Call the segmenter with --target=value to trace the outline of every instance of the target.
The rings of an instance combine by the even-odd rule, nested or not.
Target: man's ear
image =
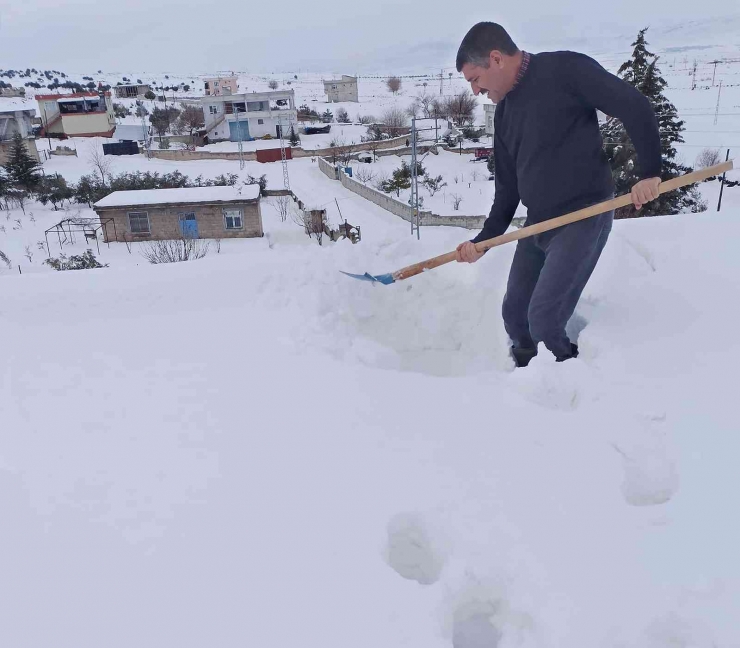
[[[503,61],[503,57],[501,52],[497,50],[492,50],[489,55],[489,66],[493,66],[497,68],[501,67]]]

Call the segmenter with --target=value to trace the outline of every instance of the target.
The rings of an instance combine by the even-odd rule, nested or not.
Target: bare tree
[[[406,109],[405,111],[408,117],[412,119],[418,118],[421,111],[420,104],[415,99]]]
[[[209,248],[209,242],[204,242],[203,240],[189,237],[183,237],[173,240],[162,240],[152,241],[147,244],[141,254],[146,260],[153,264],[180,262],[185,261],[203,258],[207,255]]]
[[[695,163],[695,167],[698,169],[702,169],[720,163],[721,159],[719,149],[704,148],[697,156]]]
[[[5,253],[1,250],[0,251],[0,261],[1,261],[6,264],[8,269],[12,269],[12,265],[10,260]]]
[[[477,170],[473,170],[470,175],[472,181],[476,181],[479,179],[480,175],[478,171]]]
[[[317,242],[322,245],[323,236],[325,232],[326,220],[326,210],[320,209],[311,210],[309,209],[297,209],[292,212],[291,216],[295,223],[303,227],[308,236],[316,238]]]
[[[280,216],[282,222],[286,221],[292,199],[286,195],[282,195],[278,196],[275,196],[272,204]]]
[[[111,159],[105,156],[98,138],[96,138],[90,154],[88,157],[88,162],[94,173],[96,175],[100,178],[101,183],[104,188],[106,187],[106,178],[109,176],[112,164]]]
[[[190,146],[195,147],[195,132],[205,125],[204,111],[201,106],[193,104],[187,104],[183,102],[181,105],[181,112],[177,121],[183,131],[186,131],[190,139]]]
[[[391,137],[396,137],[408,133],[408,120],[405,111],[397,107],[392,107],[385,111],[382,116],[381,119],[383,125],[381,129]]]
[[[429,95],[425,93],[422,93],[415,98],[415,103],[417,103],[422,114],[424,118],[430,118],[434,116],[432,113],[432,109],[435,99],[433,95]]]
[[[25,247],[25,251],[24,256],[28,259],[29,263],[32,262],[33,254],[30,245],[26,245]]]
[[[450,195],[453,201],[453,207],[456,211],[459,210],[459,207],[463,199],[459,194],[454,193]]]
[[[362,115],[358,114],[357,116],[357,120],[360,124],[367,125],[372,123],[375,122],[375,117],[371,115]]]
[[[268,86],[271,90],[276,90],[278,87],[278,82],[275,80],[273,79],[269,81]]]
[[[400,89],[402,84],[401,79],[396,76],[391,76],[386,80],[386,84],[389,91],[395,95]]]
[[[364,184],[368,184],[377,176],[374,170],[364,167],[360,167],[354,171],[354,177]]]
[[[467,89],[457,94],[448,98],[446,108],[449,115],[457,125],[462,126],[468,124],[472,124],[474,120],[474,114],[477,103],[475,96]]]

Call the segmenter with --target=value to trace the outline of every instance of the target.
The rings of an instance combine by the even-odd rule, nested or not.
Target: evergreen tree
[[[7,161],[4,167],[9,177],[11,183],[17,187],[26,191],[33,191],[38,184],[41,178],[39,171],[41,165],[30,155],[20,134],[16,133],[13,138]]]
[[[693,170],[675,160],[677,153],[674,145],[683,142],[684,121],[680,120],[675,106],[665,97],[664,90],[667,84],[660,74],[657,64],[658,58],[648,50],[645,38],[646,27],[638,33],[631,58],[619,68],[618,75],[648,98],[656,114],[660,133],[662,165],[661,170],[661,180],[667,180]],[[611,167],[617,194],[629,193],[633,185],[641,179],[637,176],[638,164],[636,151],[622,123],[615,118],[609,117],[601,129],[606,146],[606,151]],[[616,211],[617,218],[671,214],[689,211],[696,212],[706,209],[696,186],[689,186],[664,194],[646,205],[638,212],[631,205]]]
[[[330,109],[327,109],[321,116],[322,121],[325,123],[331,123],[333,120],[333,114]]]
[[[293,123],[291,124],[289,137],[289,141],[291,145],[292,146],[296,146],[300,143],[300,139],[298,135],[296,134]]]
[[[490,178],[495,178],[495,160],[494,153],[493,152],[488,156],[487,163],[487,168],[490,174]]]

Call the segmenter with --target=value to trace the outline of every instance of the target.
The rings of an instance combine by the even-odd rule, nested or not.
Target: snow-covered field
[[[225,241],[198,262],[153,266],[121,244],[100,247],[105,269],[59,273],[44,265],[37,245],[48,227],[68,214],[35,204],[0,214],[0,246],[14,266],[0,272],[0,645],[21,648],[308,646],[484,648],[538,647],[730,648],[740,646],[740,575],[738,515],[740,425],[734,406],[740,350],[734,331],[739,315],[740,188],[726,188],[721,212],[716,213],[718,182],[701,185],[709,212],[618,222],[570,327],[581,348],[580,358],[559,364],[543,353],[525,370],[513,370],[499,313],[514,246],[500,247],[473,266],[453,264],[388,287],[355,282],[338,271],[381,273],[447,251],[472,234],[459,228],[423,228],[418,242],[406,223],[329,180],[306,158],[289,162],[291,186],[301,200],[362,228],[362,242],[318,245],[268,204],[263,207],[265,238]],[[681,152],[689,163],[705,145],[740,145],[740,87],[729,82],[740,66],[726,65],[718,125],[713,125],[717,88],[687,90],[683,73],[665,77],[688,132]],[[179,170],[191,177],[235,173],[267,176],[272,189],[282,184],[281,165],[214,160],[178,162],[123,156],[112,159],[112,172]],[[79,157],[53,157],[43,168],[74,182],[90,170],[89,154],[102,140],[75,140]],[[424,159],[430,171],[449,175],[457,165],[486,169],[450,153]],[[459,213],[482,213],[493,184],[481,179],[480,205],[466,197]],[[366,167],[398,166],[399,158],[389,157]],[[88,247],[79,239],[63,251],[76,254]]]

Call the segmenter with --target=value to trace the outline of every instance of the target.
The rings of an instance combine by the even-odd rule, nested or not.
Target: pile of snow
[[[2,276],[0,400],[0,520],[0,623],[8,645],[141,646],[420,646],[470,648],[521,646],[710,647],[740,644],[736,613],[740,606],[740,529],[730,499],[740,488],[734,370],[740,363],[740,345],[726,328],[738,320],[738,197],[727,191],[724,212],[619,222],[571,325],[583,354],[560,365],[544,352],[524,371],[513,371],[499,314],[513,247],[505,245],[473,266],[450,265],[388,287],[353,282],[338,270],[384,272],[449,249],[467,233],[450,228],[425,228],[420,242],[409,236],[405,224],[376,208],[363,213],[363,242],[322,246],[265,209],[266,238],[241,242],[237,252],[169,266],[122,263],[96,271]],[[320,188],[331,182],[308,164],[305,174]]]

